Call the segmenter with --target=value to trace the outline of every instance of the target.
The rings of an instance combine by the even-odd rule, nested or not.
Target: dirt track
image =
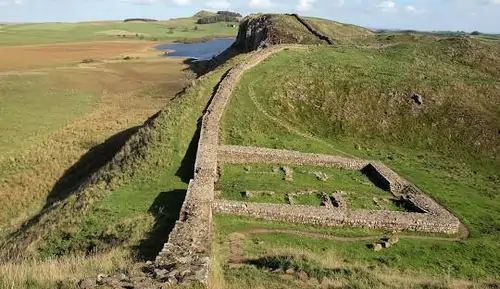
[[[276,234],[284,234],[316,239],[325,239],[340,242],[345,242],[368,241],[373,242],[379,240],[385,236],[374,235],[370,236],[348,237],[325,234],[315,233],[303,231],[287,229],[277,229],[255,228],[247,229],[232,233],[228,235],[229,254],[228,259],[230,263],[237,264],[244,261],[244,240],[249,236],[255,235]],[[406,239],[429,240],[454,242],[459,241],[467,236],[460,236],[452,238],[428,236],[410,235],[401,234],[396,236],[401,239]]]

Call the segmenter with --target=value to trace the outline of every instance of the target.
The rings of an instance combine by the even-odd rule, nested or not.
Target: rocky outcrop
[[[256,17],[248,17],[243,20],[240,25],[237,38],[233,46],[238,49],[244,51],[249,51],[264,48],[270,45],[269,40],[269,30],[271,15],[264,15]]]

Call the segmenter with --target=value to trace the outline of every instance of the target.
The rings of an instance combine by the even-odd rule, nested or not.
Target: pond
[[[164,54],[168,57],[173,57],[194,58],[200,60],[207,60],[213,57],[218,55],[228,48],[233,44],[234,40],[233,38],[216,38],[209,41],[198,43],[187,44],[181,43],[165,44],[159,45],[154,48],[157,50],[170,50],[170,52]]]

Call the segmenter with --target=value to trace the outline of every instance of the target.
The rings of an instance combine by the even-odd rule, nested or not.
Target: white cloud
[[[231,3],[227,0],[213,0],[215,1],[210,1],[205,4],[205,6],[214,9],[226,9],[230,7],[231,5]]]
[[[500,0],[490,0],[489,2],[492,4],[500,4]]]
[[[189,5],[191,4],[191,0],[173,0],[173,3],[179,6],[184,6]]]
[[[249,7],[254,8],[268,8],[274,5],[271,1],[272,0],[251,0],[249,3]]]
[[[307,11],[311,9],[313,4],[317,1],[315,0],[299,0],[299,2],[296,8],[299,11]]]
[[[385,12],[397,12],[397,10],[396,3],[390,0],[385,0],[387,1],[383,1],[376,5],[376,6],[380,11]]]
[[[25,4],[25,1],[23,0],[0,0],[0,7],[2,7],[14,5],[21,6]]]
[[[406,6],[405,7],[405,11],[410,12],[408,13],[420,14],[425,12],[425,10],[424,9],[420,9],[412,5],[408,5]]]

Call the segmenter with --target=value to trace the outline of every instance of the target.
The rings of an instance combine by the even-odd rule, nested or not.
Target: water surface
[[[194,58],[200,60],[208,60],[218,55],[231,46],[234,41],[234,38],[216,38],[207,42],[187,44],[182,43],[164,44],[156,46],[155,49],[160,50],[171,50],[171,52],[166,53],[166,57],[173,57]]]

